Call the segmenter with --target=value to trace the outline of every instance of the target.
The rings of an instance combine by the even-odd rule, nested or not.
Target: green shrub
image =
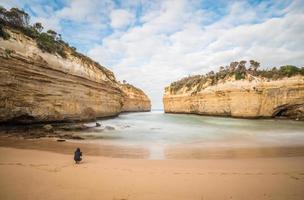
[[[39,32],[35,29],[32,27],[24,27],[26,28],[22,28],[22,32],[26,35],[34,39],[37,39],[35,38],[39,37]]]
[[[5,31],[1,25],[0,26],[0,38],[1,36],[4,40],[8,40],[10,37],[10,35]]]
[[[245,77],[241,72],[237,71],[233,74],[235,75],[235,79],[238,80],[245,79]]]
[[[44,51],[51,53],[58,53],[61,57],[66,58],[66,53],[65,53],[63,45],[58,42],[50,35],[46,33],[41,33],[36,40],[37,42],[38,47]]]
[[[12,53],[14,53],[14,50],[9,49],[5,49],[5,53],[9,55]]]
[[[58,48],[57,51],[58,54],[63,58],[67,58],[67,54],[65,52],[64,47],[60,46],[56,47]]]
[[[304,76],[304,68],[303,66],[300,70],[300,74]]]
[[[16,51],[9,49],[5,49],[4,54],[5,52],[5,57],[8,58],[12,56],[10,55]]]
[[[275,77],[280,77],[279,73],[277,72],[279,71],[272,71],[264,70],[260,70],[256,72],[256,75],[264,78],[271,79]]]
[[[300,74],[301,70],[301,69],[295,66],[291,65],[287,65],[285,66],[281,66],[279,72],[286,76],[290,77],[295,75]]]
[[[54,38],[52,37],[46,33],[41,33],[37,39],[37,44],[39,48],[47,52],[52,53],[56,52],[56,47]]]

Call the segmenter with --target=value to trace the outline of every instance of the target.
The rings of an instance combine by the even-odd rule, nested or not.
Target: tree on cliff
[[[234,72],[235,71],[237,66],[238,66],[239,62],[234,61],[236,62],[231,62],[229,67],[229,71],[232,72]]]
[[[42,32],[43,28],[44,28],[40,22],[37,22],[33,24],[33,28],[36,30],[40,33]]]
[[[250,66],[249,69],[254,71],[258,71],[256,70],[260,67],[260,63],[256,61],[252,60],[248,61],[250,62]]]
[[[21,31],[26,35],[32,38],[34,38],[38,37],[39,33],[35,28],[35,27],[29,25],[29,22],[30,18],[28,14],[22,10],[21,10],[17,8],[12,8],[9,10],[4,9],[6,8],[0,7],[0,25],[1,25],[5,26],[12,27]],[[10,37],[3,37],[4,39],[8,39]],[[0,27],[2,30],[3,33],[3,29],[2,26]],[[8,33],[5,34],[8,35]]]
[[[55,39],[57,35],[57,34],[58,33],[53,30],[48,30],[47,33],[49,35]]]
[[[24,11],[17,8],[12,8],[9,10],[4,9],[6,8],[0,7],[0,22],[5,25],[9,25],[10,26],[20,28],[29,26],[29,15],[25,12]]]
[[[243,60],[241,61],[240,61],[238,65],[237,70],[241,72],[246,72],[246,62],[248,61]]]
[[[6,11],[6,9],[2,6],[0,6],[0,19],[3,19],[5,15]]]

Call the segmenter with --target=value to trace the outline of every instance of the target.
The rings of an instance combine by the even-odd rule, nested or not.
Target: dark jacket
[[[77,161],[81,161],[82,152],[81,152],[79,148],[78,147],[74,154],[74,160]]]

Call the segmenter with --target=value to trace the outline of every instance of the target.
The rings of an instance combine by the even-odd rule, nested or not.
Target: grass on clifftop
[[[288,65],[282,66],[278,68],[274,67],[270,70],[265,69],[260,71],[260,63],[253,60],[249,60],[250,65],[247,69],[246,65],[246,61],[235,62],[231,62],[230,65],[225,67],[221,66],[218,72],[216,73],[212,71],[204,75],[199,75],[189,76],[182,79],[178,81],[171,83],[170,88],[170,93],[174,94],[182,88],[186,87],[188,91],[193,89],[195,93],[208,86],[212,85],[216,85],[218,82],[230,79],[240,80],[245,79],[252,80],[256,77],[265,78],[271,80],[276,80],[281,79],[285,77],[291,77],[296,75],[300,75],[304,76],[304,67],[300,68],[292,65]]]
[[[71,46],[67,43],[62,40],[61,35],[52,30],[47,30],[46,32],[42,32],[44,28],[42,24],[38,22],[33,24],[29,24],[30,16],[24,11],[17,8],[11,8],[10,10],[6,10],[4,7],[0,6],[0,37],[6,40],[10,38],[10,34],[5,31],[5,29],[14,29],[19,31],[36,41],[37,45],[42,51],[50,53],[55,55],[59,55],[63,58],[67,58],[67,54],[68,52],[72,55],[78,58],[83,62],[87,64],[94,65],[101,69],[106,75],[109,79],[115,81],[114,74],[109,70],[99,64],[88,57],[76,51],[76,48]]]

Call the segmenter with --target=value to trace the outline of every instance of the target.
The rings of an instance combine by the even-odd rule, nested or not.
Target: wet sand
[[[9,147],[21,149],[27,149],[48,151],[58,153],[71,155],[78,146],[86,155],[116,158],[150,159],[177,159],[181,160],[196,159],[236,159],[282,157],[299,157],[304,156],[304,146],[296,146],[292,145],[288,146],[279,146],[243,147],[205,147],[202,145],[199,147],[192,145],[169,145],[166,147],[159,148],[155,145],[159,155],[152,155],[153,153],[150,148],[145,148],[142,146],[112,144],[111,142],[103,141],[105,142],[99,141],[99,142],[87,140],[67,140],[64,142],[57,142],[57,138],[27,139],[22,139],[14,137],[0,137],[0,147]]]
[[[304,156],[304,146],[274,146],[252,147],[214,147],[210,148],[210,147],[206,148],[202,147],[201,148],[195,147],[186,147],[183,145],[179,145],[175,147],[170,147],[165,150],[165,154],[167,159],[209,159],[236,159],[259,158],[271,158],[278,157],[276,158],[285,157],[299,157]]]
[[[21,149],[27,149],[48,151],[58,153],[71,155],[75,150],[78,146],[86,155],[100,156],[118,158],[136,158],[140,159],[144,158],[148,158],[149,154],[147,150],[140,147],[111,145],[111,144],[106,142],[105,144],[101,143],[98,144],[94,142],[87,141],[67,140],[64,142],[57,142],[57,138],[28,139],[22,139],[14,137],[0,137],[0,147],[11,147]]]
[[[120,147],[108,145],[98,145],[83,143],[65,142],[61,143],[48,140],[24,140],[9,138],[0,138],[0,199],[118,199],[133,199],[137,200],[150,199],[166,199],[170,200],[183,199],[205,199],[257,199],[261,200],[266,199],[304,199],[304,159],[302,147],[297,147],[290,151],[290,147],[282,151],[269,151],[277,153],[266,153],[252,154],[250,149],[236,156],[231,156],[231,153],[217,153],[211,150],[216,156],[198,149],[186,151],[177,148],[167,149],[165,154],[171,159],[157,160],[141,159],[147,158],[149,153],[145,149]],[[79,165],[74,165],[72,153],[75,147],[80,145],[84,154],[84,161]],[[104,157],[104,153],[108,153],[110,157]]]

